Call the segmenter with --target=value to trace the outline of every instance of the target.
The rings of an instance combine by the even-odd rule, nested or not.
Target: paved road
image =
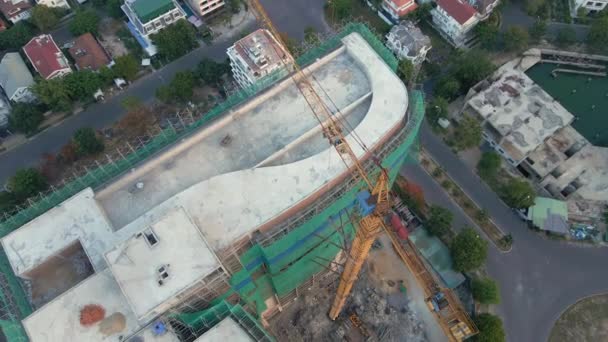
[[[421,131],[421,141],[424,147],[444,168],[451,177],[478,203],[487,210],[494,221],[505,231],[512,234],[514,238],[513,250],[507,254],[501,254],[492,244],[487,264],[489,274],[500,283],[502,302],[497,311],[503,318],[509,341],[518,342],[538,342],[547,340],[551,327],[562,311],[582,297],[608,291],[608,274],[605,270],[605,261],[608,257],[608,249],[602,248],[584,247],[563,242],[544,239],[529,229],[455,154],[425,125]],[[463,226],[473,224],[460,209],[447,196],[442,188],[417,165],[406,165],[402,171],[405,176],[422,186],[427,200],[449,208],[455,213],[455,227],[459,229]]]
[[[510,2],[501,10],[501,30],[504,31],[512,26],[520,26],[526,28],[530,28],[535,23],[536,19],[528,15],[521,7],[522,4],[518,2]],[[549,22],[547,25],[547,38],[555,38],[560,30],[567,27],[574,29],[578,40],[583,41],[585,40],[589,31],[589,26],[577,24],[570,24],[555,22]]]
[[[66,120],[59,125],[45,131],[26,143],[12,150],[0,155],[0,184],[4,184],[18,169],[36,165],[44,153],[56,152],[68,141],[77,129],[88,126],[100,129],[111,125],[124,115],[125,111],[120,104],[125,97],[134,96],[148,103],[153,101],[155,92],[158,87],[170,81],[175,73],[184,70],[193,69],[204,56],[220,61],[226,60],[225,50],[240,36],[235,37],[221,38],[211,46],[204,45],[185,56],[173,62],[157,72],[140,79],[130,86],[126,91],[102,104],[95,104],[89,107],[85,111]],[[330,29],[324,19],[323,10],[324,0],[311,0],[307,1],[293,0],[261,0],[271,18],[281,32],[285,32],[291,37],[299,40],[303,39],[305,27],[312,26],[319,32],[326,32]],[[58,30],[67,35],[66,29],[62,27]],[[254,30],[253,26],[245,29]]]

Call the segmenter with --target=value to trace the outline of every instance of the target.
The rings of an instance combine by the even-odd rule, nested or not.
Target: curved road
[[[582,297],[608,291],[608,272],[606,272],[606,260],[608,260],[608,249],[587,246],[546,239],[531,230],[468,168],[425,124],[420,133],[421,142],[426,150],[469,195],[472,199],[486,209],[496,224],[506,232],[511,233],[514,239],[513,249],[510,253],[502,254],[491,243],[487,265],[488,273],[500,283],[502,302],[497,308],[497,313],[503,317],[508,340],[515,342],[538,342],[547,340],[552,327],[562,311]],[[447,195],[443,189],[418,165],[405,165],[402,174],[423,187],[427,201],[441,205],[451,210],[455,215],[454,225],[458,228],[466,225],[475,226],[464,213]]]

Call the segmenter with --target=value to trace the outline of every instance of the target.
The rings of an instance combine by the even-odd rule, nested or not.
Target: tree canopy
[[[592,22],[589,33],[587,37],[587,42],[590,48],[595,51],[604,52],[604,53],[608,52],[608,11],[604,10],[604,14]]]
[[[89,127],[85,127],[80,129],[75,132],[73,139],[78,154],[83,155],[90,155],[95,154],[100,152],[104,150],[104,145],[102,141],[98,138],[94,129]]]
[[[468,227],[459,232],[453,240],[450,247],[454,269],[460,272],[465,272],[472,271],[482,266],[486,262],[488,243],[472,228]]]
[[[546,21],[541,19],[537,19],[534,23],[529,29],[529,34],[532,40],[538,41],[546,34],[547,26]]]
[[[18,202],[13,193],[6,191],[0,191],[0,215],[7,213],[12,209],[13,209]]]
[[[304,41],[308,43],[309,44],[315,44],[319,43],[319,38],[317,32],[315,28],[311,26],[309,26],[305,28],[304,33]]]
[[[115,64],[112,69],[116,77],[120,77],[130,81],[134,80],[138,73],[140,68],[140,65],[133,55],[128,54],[121,56],[115,58]]]
[[[481,44],[484,48],[491,49],[495,48],[498,42],[499,34],[499,30],[498,26],[488,21],[485,21],[478,24],[474,29],[476,33]]]
[[[439,79],[436,85],[435,90],[435,94],[446,99],[451,100],[456,98],[460,92],[461,85],[458,79],[453,76],[449,75],[445,75]]]
[[[181,19],[174,24],[164,28],[157,33],[150,36],[153,42],[157,46],[159,55],[170,61],[174,60],[186,54],[192,50],[198,47],[198,43],[194,29],[187,21]]]
[[[536,194],[534,190],[530,184],[526,181],[522,179],[516,178],[511,178],[508,182],[501,187],[501,197],[510,207],[515,208],[521,209],[528,208],[533,205],[535,200]]]
[[[198,65],[196,71],[196,76],[201,79],[204,83],[216,86],[220,84],[222,79],[223,75],[230,71],[230,66],[228,62],[224,63],[219,63],[212,60],[208,58],[204,58]]]
[[[82,101],[91,98],[97,90],[103,87],[104,83],[99,74],[89,70],[82,70],[73,72],[65,76],[62,80],[72,100]]]
[[[499,289],[497,283],[493,279],[486,277],[477,277],[472,280],[471,287],[473,298],[482,304],[500,304],[500,294]]]
[[[97,35],[98,31],[98,27],[100,19],[98,15],[92,10],[78,10],[72,19],[69,25],[69,29],[72,34],[78,36],[88,32]]]
[[[53,28],[57,25],[60,19],[58,11],[56,8],[49,7],[45,5],[39,4],[32,8],[31,13],[31,17],[30,19],[35,26],[42,32],[47,32]]]
[[[500,318],[494,315],[486,313],[480,313],[474,320],[475,323],[479,330],[479,333],[473,337],[473,341],[478,342],[505,342],[506,339],[503,324]]]
[[[491,74],[496,68],[485,52],[478,50],[471,50],[458,56],[457,56],[452,64],[451,74],[460,82],[461,90],[466,91],[477,83]]]
[[[8,181],[8,189],[20,200],[24,200],[37,194],[47,189],[48,183],[37,169],[33,168],[19,169]]]
[[[42,122],[44,118],[42,110],[38,107],[34,105],[26,103],[19,103],[21,102],[13,104],[11,113],[9,117],[9,126],[13,129],[17,131],[22,132],[27,134],[34,133]]]
[[[562,28],[558,31],[555,42],[558,46],[563,48],[567,47],[576,43],[577,41],[576,31],[572,28],[572,27],[569,26]]]
[[[405,82],[410,82],[412,78],[414,73],[414,66],[411,61],[407,59],[404,59],[399,62],[398,69],[399,74]]]
[[[510,51],[521,51],[527,48],[530,40],[529,34],[527,30],[522,27],[518,26],[512,26],[507,29],[503,36],[505,48]]]
[[[442,236],[446,234],[450,229],[453,218],[453,213],[447,209],[436,205],[430,207],[428,220],[426,222],[426,228],[430,234],[438,236]]]
[[[493,180],[498,172],[500,168],[501,164],[501,157],[497,153],[493,152],[484,152],[477,166],[477,169],[480,177],[486,180]]]
[[[26,21],[20,21],[7,30],[0,32],[0,50],[11,49],[16,49],[20,48],[26,44],[35,35],[34,28]]]
[[[426,115],[427,113],[427,118],[432,125],[436,125],[438,120],[441,118],[448,118],[448,104],[447,100],[442,97],[436,97],[427,104]]]
[[[468,115],[464,115],[464,116],[458,124],[458,126],[455,130],[454,137],[454,141],[455,145],[458,149],[462,150],[477,146],[480,144],[482,137],[482,130],[479,121]]]
[[[71,105],[71,94],[65,82],[60,78],[54,78],[49,80],[39,79],[32,88],[32,92],[36,95],[39,100],[53,110],[60,111],[68,110]]]
[[[353,7],[352,0],[332,0],[327,2],[328,9],[330,10],[330,14],[337,20],[342,20],[350,16],[352,12],[352,5]]]
[[[156,92],[156,97],[160,100],[166,103],[183,102],[190,100],[193,95],[193,90],[197,82],[193,72],[187,71],[176,73],[174,78],[168,85],[159,87]]]

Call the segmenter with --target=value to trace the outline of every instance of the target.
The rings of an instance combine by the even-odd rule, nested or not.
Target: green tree
[[[529,34],[532,40],[537,41],[539,41],[546,33],[547,27],[546,20],[540,19],[539,19],[535,21],[535,22],[529,29]]]
[[[341,20],[345,19],[351,15],[352,11],[353,4],[353,0],[329,0],[327,3],[328,9],[330,10],[330,14],[337,20]]]
[[[19,169],[8,181],[8,190],[13,193],[18,200],[24,200],[37,194],[47,189],[48,183],[37,169],[33,168]]]
[[[448,104],[447,100],[441,97],[436,97],[427,104],[426,115],[427,113],[427,118],[432,125],[436,125],[438,120],[441,118],[448,118]]]
[[[218,86],[221,82],[222,78],[230,69],[229,63],[218,63],[208,58],[204,58],[198,65],[196,71],[196,76],[201,79],[204,83],[209,84],[214,86]]]
[[[499,30],[498,26],[488,21],[484,21],[477,25],[474,30],[478,37],[481,44],[484,48],[492,49],[495,48],[498,41],[499,35]]]
[[[311,44],[318,44],[319,42],[319,38],[317,32],[315,28],[311,26],[309,26],[305,28],[304,33],[304,39],[306,43]]]
[[[72,100],[84,101],[91,98],[97,90],[103,87],[104,83],[99,74],[89,70],[80,70],[66,75],[62,80],[69,93]]]
[[[39,79],[32,88],[32,90],[39,100],[53,110],[58,111],[64,111],[70,109],[71,105],[71,96],[70,91],[61,78],[48,79],[50,80]]]
[[[563,48],[567,47],[576,43],[577,41],[576,31],[572,28],[572,27],[569,26],[562,28],[558,31],[555,42],[557,46]]]
[[[31,13],[31,17],[30,19],[39,30],[43,32],[47,32],[58,24],[60,18],[58,14],[58,10],[56,8],[52,8],[45,5],[38,4],[32,8]]]
[[[6,191],[0,191],[0,215],[6,213],[8,214],[18,203],[18,202],[13,193]]]
[[[413,63],[409,60],[408,59],[404,59],[399,62],[398,68],[399,74],[405,82],[409,82],[412,78],[414,73],[414,67]]]
[[[433,8],[433,6],[431,2],[427,2],[419,5],[417,9],[409,14],[408,13],[408,17],[415,21],[423,21],[430,20],[431,18],[431,11]]]
[[[473,297],[475,300],[482,304],[500,304],[500,294],[499,289],[497,283],[493,279],[486,277],[477,277],[472,280],[471,288]]]
[[[467,90],[491,74],[496,68],[486,53],[480,50],[471,50],[467,52],[457,56],[454,60],[453,66],[450,72],[452,76],[456,78],[460,83],[461,89]]]
[[[484,152],[477,166],[477,169],[480,177],[485,180],[494,180],[501,166],[501,157],[497,153],[493,152]]]
[[[78,10],[72,19],[69,25],[69,29],[72,34],[77,36],[81,35],[85,33],[91,33],[97,35],[98,31],[98,27],[100,20],[99,16],[92,10]]]
[[[157,46],[159,55],[170,61],[174,60],[184,55],[194,49],[198,47],[198,42],[196,38],[196,34],[193,26],[186,21],[182,19],[151,36],[153,43]]]
[[[190,100],[193,95],[193,90],[196,85],[196,78],[192,72],[187,71],[185,72],[178,72],[170,83],[166,86],[162,86],[157,89],[156,96],[158,99],[166,103],[183,102]]]
[[[461,86],[460,81],[450,75],[446,75],[438,80],[435,90],[435,95],[451,100],[456,98],[460,92]]]
[[[534,190],[528,182],[524,180],[516,178],[511,178],[506,184],[501,187],[500,193],[501,197],[510,207],[515,208],[521,209],[528,208],[534,205],[536,194]]]
[[[506,339],[503,324],[500,318],[494,315],[486,313],[482,313],[477,316],[474,321],[480,332],[472,338],[474,342],[505,342]]]
[[[527,30],[522,27],[518,26],[510,26],[506,31],[503,36],[505,48],[510,51],[521,51],[528,47],[529,42],[530,38]]]
[[[90,155],[98,153],[104,151],[104,145],[102,141],[98,138],[96,133],[94,129],[89,127],[85,127],[87,128],[82,128],[76,131],[73,137],[73,141],[76,147],[78,154],[83,155]]]
[[[128,96],[121,101],[121,105],[128,111],[132,111],[139,108],[143,106],[143,103],[140,98],[139,98],[135,96]]]
[[[19,49],[28,42],[35,36],[34,28],[26,21],[20,21],[7,30],[0,32],[0,50],[13,49]]]
[[[42,111],[36,106],[31,104],[21,103],[15,103],[12,107],[11,113],[9,117],[9,126],[13,129],[17,131],[22,132],[26,134],[34,133],[42,122],[44,118]]]
[[[298,42],[294,39],[290,37],[287,33],[281,31],[280,36],[280,37],[284,45],[287,49],[292,55],[297,56],[300,50],[300,48]]]
[[[240,12],[241,6],[241,0],[227,0],[226,3],[227,7],[231,10],[231,12],[235,14]]]
[[[480,144],[482,137],[482,132],[480,124],[477,120],[465,114],[464,116],[458,124],[458,126],[454,134],[454,140],[456,147],[460,150],[464,150],[473,147],[477,146]]]
[[[453,218],[452,212],[445,208],[435,205],[430,207],[428,220],[426,222],[426,227],[429,233],[436,236],[442,236],[449,232]]]
[[[525,3],[525,9],[528,14],[532,16],[539,16],[539,14],[546,5],[547,4],[547,0],[526,0]]]
[[[454,269],[460,272],[468,272],[477,269],[483,265],[487,257],[487,252],[488,244],[473,228],[467,227],[457,234],[455,238],[452,241],[450,248],[453,261],[453,265]]]
[[[120,77],[130,81],[134,80],[138,73],[140,68],[140,65],[133,55],[129,54],[121,56],[115,58],[115,65],[113,66],[113,70],[115,77]]]
[[[604,11],[606,13],[593,21],[591,25],[589,33],[587,37],[587,41],[588,45],[592,50],[605,53],[608,52],[608,11]]]

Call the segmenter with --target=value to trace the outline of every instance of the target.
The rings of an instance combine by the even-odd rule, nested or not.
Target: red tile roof
[[[461,25],[465,23],[478,12],[474,8],[466,2],[457,0],[436,0],[437,5],[443,9]]]
[[[24,52],[38,73],[45,79],[52,78],[55,72],[68,68],[69,70],[69,66],[65,57],[55,43],[51,35],[42,35],[35,37],[23,47]]]
[[[91,33],[85,33],[77,38],[74,42],[74,44],[69,50],[70,55],[74,60],[79,70],[88,69],[95,71],[110,63],[110,59],[104,50]]]
[[[390,2],[391,2],[398,8],[406,5],[410,3],[414,2],[414,0],[386,0]]]
[[[0,0],[0,10],[6,18],[10,20],[14,17],[25,11],[29,10],[32,6],[29,1],[25,0],[14,3],[12,0]]]

